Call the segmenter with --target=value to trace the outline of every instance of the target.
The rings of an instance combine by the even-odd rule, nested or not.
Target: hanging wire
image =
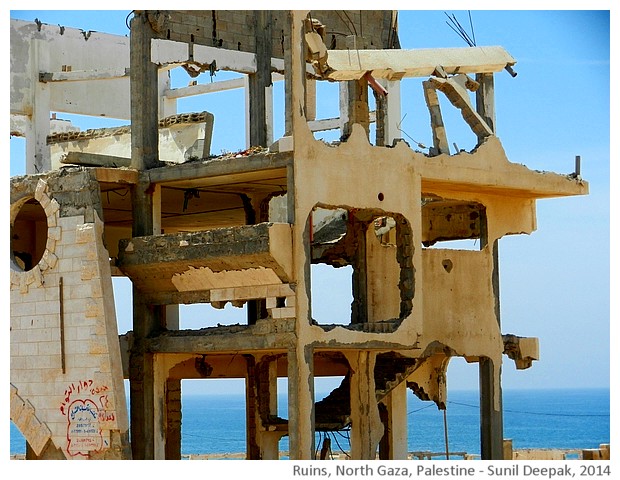
[[[343,23],[349,30],[350,34],[357,34],[351,29],[351,25],[343,18],[339,12],[339,11],[336,10],[335,12]],[[350,19],[349,20],[350,22]]]
[[[397,125],[397,130],[398,130],[405,135],[416,144],[419,148],[423,149],[427,149],[429,147],[427,147],[423,144],[419,142],[414,139],[403,130],[400,128],[402,123],[404,120],[407,114],[405,114]]]
[[[513,413],[533,415],[542,416],[570,417],[609,417],[609,414],[568,414],[554,413],[536,412],[532,412],[513,410],[505,409],[502,411],[509,413]],[[464,403],[449,401],[447,403],[479,409],[479,405],[473,405]]]
[[[408,412],[407,415],[409,415],[413,413],[417,413],[418,412],[426,409],[431,407],[435,405],[434,403],[430,403],[430,404],[415,410]]]
[[[343,12],[349,21],[351,26],[353,27],[353,31],[356,37],[357,36],[358,36],[357,30],[355,26],[355,24],[351,19],[348,14],[346,10],[343,10]]]
[[[334,439],[334,440],[338,446],[338,447],[342,453],[343,453],[348,457],[350,458],[350,455],[343,449],[335,435],[334,432],[331,432]],[[350,444],[350,439],[347,438],[349,441]],[[340,433],[339,430],[338,433]]]

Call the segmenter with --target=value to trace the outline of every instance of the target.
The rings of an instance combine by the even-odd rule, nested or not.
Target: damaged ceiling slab
[[[501,367],[507,357],[519,370],[534,367],[539,358],[538,338],[502,332],[499,302],[499,241],[506,235],[528,234],[536,230],[536,200],[588,194],[588,185],[577,170],[570,175],[536,171],[510,161],[495,131],[494,74],[514,71],[517,62],[502,46],[406,50],[398,42],[397,12],[390,11],[257,11],[132,11],[129,38],[11,19],[11,134],[26,137],[26,175],[11,178],[11,419],[26,437],[30,459],[181,459],[182,379],[236,378],[245,381],[247,459],[281,459],[279,440],[287,435],[290,459],[307,460],[317,457],[316,431],[348,431],[351,459],[407,459],[408,436],[426,433],[407,430],[407,394],[446,408],[449,362],[457,356],[479,366],[482,459],[503,459]],[[213,154],[223,120],[208,111],[180,112],[179,100],[233,89],[244,89],[244,112],[229,112],[244,121],[246,145],[242,150]],[[426,154],[409,146],[398,125],[402,118],[401,80],[418,77],[421,96],[433,143]],[[346,318],[317,319],[312,304],[323,301],[316,287],[316,265],[347,270],[352,300]],[[180,329],[179,305],[201,304],[245,309],[243,322]],[[450,148],[439,100],[443,95],[478,142],[471,151]],[[119,336],[113,276],[131,280],[132,330]],[[130,122],[122,127],[82,130],[61,118],[63,112],[109,117]],[[338,84],[338,116],[317,119],[317,105],[324,101],[318,82]],[[315,378],[338,377],[340,383],[326,398],[315,402]],[[193,79],[187,87],[172,88],[169,71],[181,68]],[[278,411],[278,378],[287,378],[288,413]],[[274,83],[283,81],[282,113],[274,109]],[[327,143],[315,135],[331,128],[339,140]],[[453,240],[473,241],[474,249],[451,248]],[[221,69],[239,76],[221,81],[212,75]],[[284,125],[282,136],[274,139],[274,116]],[[363,35],[339,35],[351,26],[345,18]]]

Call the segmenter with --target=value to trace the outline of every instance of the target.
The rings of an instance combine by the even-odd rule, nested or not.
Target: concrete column
[[[433,134],[433,148],[431,151],[431,155],[446,154],[450,154],[449,146],[441,112],[439,100],[436,89],[430,81],[424,81],[423,85],[425,100],[430,114],[431,126]]]
[[[306,79],[305,105],[306,117],[307,121],[312,121],[316,120],[316,80]]]
[[[249,102],[250,146],[268,146],[268,113],[271,109],[271,105],[267,106],[267,89],[271,87],[271,55],[272,51],[271,30],[271,11],[257,10],[254,14],[254,22],[256,46],[257,73],[249,75]]]
[[[165,368],[163,355],[153,355],[153,459],[158,460],[162,460],[166,459],[166,448],[167,414],[166,396],[167,376],[167,369]]]
[[[140,170],[144,170],[158,166],[158,104],[159,100],[158,83],[158,66],[150,61],[151,55],[151,41],[153,33],[145,11],[135,12],[131,22],[130,45],[130,87],[131,131],[131,167]]]
[[[277,416],[277,360],[262,357],[264,358],[259,364],[259,371],[257,388],[258,392],[259,412],[265,411],[269,415]],[[264,460],[275,460],[279,459],[279,441],[282,436],[282,432],[267,431],[263,428],[260,428],[257,440],[260,450],[260,458]]]
[[[293,112],[293,61],[291,47],[292,47],[291,38],[292,29],[291,28],[293,18],[292,13],[288,12],[284,15],[285,21],[283,26],[284,28],[284,81],[285,85],[284,98],[284,104],[285,110],[284,114],[285,118],[285,129],[284,136],[291,136],[293,131],[293,122],[292,118]]]
[[[165,378],[160,378],[154,355],[147,352],[146,339],[161,328],[165,320],[164,307],[151,305],[143,299],[142,292],[133,286],[133,323],[134,341],[130,356],[131,426],[132,455],[134,459],[161,459],[165,458],[164,411],[163,406],[155,404],[156,398],[163,400]],[[130,47],[130,97],[131,109],[131,167],[141,171],[158,166],[158,67],[151,62],[151,41],[153,33],[145,11],[137,11],[131,22]],[[143,176],[132,190],[133,225],[132,236],[152,235],[155,227],[153,204],[153,192],[147,177]]]
[[[181,392],[181,380],[168,378],[166,382],[165,397],[166,419],[165,442],[165,460],[181,460],[181,435],[182,415]]]
[[[302,346],[288,351],[288,404],[289,422],[288,426],[289,434],[289,454],[291,460],[309,460],[314,459],[314,385],[312,352],[311,348]]]
[[[177,114],[177,99],[175,98],[171,99],[166,97],[165,92],[171,88],[170,73],[170,69],[158,69],[158,102],[159,116],[162,118]]]
[[[407,391],[406,382],[403,382],[392,390],[383,401],[387,410],[387,428],[384,435],[388,449],[385,459],[396,460],[406,460],[408,455],[408,439],[407,416]]]
[[[246,394],[246,458],[249,460],[260,460],[260,451],[257,440],[260,423],[258,391],[256,365],[256,361],[254,355],[244,355],[247,363],[246,379],[245,380],[246,386],[245,390]]]
[[[495,368],[499,368],[501,372],[501,366],[495,366],[492,360],[488,358],[481,358],[479,365],[480,409],[480,416],[481,460],[499,460],[503,459],[503,425],[501,385],[495,383]]]
[[[351,459],[356,460],[372,460],[376,458],[377,448],[384,432],[384,428],[379,415],[379,411],[376,398],[374,376],[375,354],[368,351],[359,351],[354,353],[345,354],[350,363],[352,373],[350,387],[351,409]]]
[[[483,460],[496,460],[504,458],[503,445],[503,414],[501,380],[501,365],[494,365],[492,359],[482,358],[479,364],[481,433],[481,456]],[[494,75],[490,74],[476,74],[476,80],[480,85],[476,93],[476,111],[485,121],[493,132],[495,131]],[[492,246],[493,264],[492,281],[495,304],[494,312],[501,332],[499,262],[499,240],[495,239]],[[481,236],[481,246],[489,244],[488,232],[486,226]],[[484,137],[479,135],[478,140],[480,144]]]
[[[384,120],[384,131],[385,145],[392,145],[395,138],[402,138],[402,134],[399,129],[401,120],[401,81],[385,81],[381,82],[388,92],[388,95],[386,101],[386,110]]]
[[[33,109],[29,124],[26,141],[26,174],[33,174],[42,173],[51,170],[51,158],[50,149],[47,143],[47,137],[50,132],[50,84],[39,81],[39,72],[50,72],[49,57],[49,44],[43,40],[32,40],[33,55],[32,78],[34,83],[33,92],[34,98],[32,103]]]
[[[352,314],[351,319],[352,324],[368,323],[369,317],[368,292],[368,273],[366,235],[368,227],[368,222],[360,220],[353,215],[349,215],[351,233],[357,242],[353,264],[352,288],[353,300],[351,307]]]
[[[348,112],[343,134],[346,139],[351,133],[353,124],[358,123],[366,130],[367,136],[369,133],[370,121],[369,116],[368,93],[368,85],[366,79],[347,81],[347,102],[346,107]]]
[[[181,460],[181,436],[182,414],[181,381],[180,379],[167,378],[165,392],[165,460]],[[165,325],[168,330],[178,330],[180,326],[179,317],[179,305],[165,305]]]
[[[496,366],[490,358],[481,358],[479,362],[480,413],[481,421],[481,456],[483,460],[496,460],[503,459],[503,414],[501,380],[501,364]],[[501,330],[500,311],[499,282],[499,266],[498,239],[493,242],[493,265],[492,282],[495,300],[495,314]]]
[[[146,338],[160,328],[163,307],[150,305],[143,303],[141,292],[133,287],[133,323],[134,341],[130,355],[130,406],[132,455],[134,459],[163,459],[165,455],[163,448],[163,407],[155,405],[156,399],[162,402],[165,379],[159,372],[160,367],[155,360],[155,355],[147,351]]]
[[[494,77],[493,73],[489,73],[485,74],[476,74],[476,80],[480,85],[476,93],[476,112],[482,117],[493,132],[496,132],[495,123],[495,113],[494,90]],[[478,134],[478,141],[481,142],[485,137]]]

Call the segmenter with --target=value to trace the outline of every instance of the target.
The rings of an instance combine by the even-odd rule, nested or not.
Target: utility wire
[[[430,403],[430,404],[415,410],[413,410],[407,413],[407,415],[409,415],[413,413],[417,413],[418,412],[426,409],[431,407],[435,405],[434,403]]]
[[[543,416],[573,417],[609,417],[609,414],[568,414],[552,413],[536,412],[532,412],[513,410],[504,409],[503,412],[514,413]],[[465,406],[478,409],[480,405],[473,405],[464,403],[449,401],[446,403],[450,403],[456,405]]]

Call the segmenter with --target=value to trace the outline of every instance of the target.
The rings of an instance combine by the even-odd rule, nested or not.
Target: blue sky
[[[608,11],[503,10],[499,11],[473,10],[471,14],[477,45],[501,45],[517,60],[515,79],[506,72],[497,73],[495,81],[497,133],[510,160],[533,169],[569,173],[574,170],[575,155],[580,155],[582,177],[590,183],[590,196],[546,200],[537,202],[538,230],[530,235],[509,236],[500,240],[500,264],[502,332],[540,338],[541,360],[528,370],[516,371],[512,362],[505,357],[503,376],[504,388],[539,388],[608,387],[610,377],[610,175],[610,16]],[[447,25],[444,10],[428,11],[399,11],[399,29],[402,48],[462,47],[467,45]],[[38,19],[49,24],[128,35],[125,19],[130,11],[86,12],[88,11],[11,11],[11,17],[26,20]],[[403,132],[425,144],[433,144],[422,92],[412,83],[403,87]],[[450,370],[449,388],[477,388],[477,368],[457,359]],[[475,143],[458,115],[446,118],[448,139],[469,150]],[[223,138],[215,130],[213,151],[244,149],[242,133]],[[11,140],[11,175],[23,173],[23,148],[18,141]],[[216,123],[232,102],[242,102],[237,92],[208,108],[215,113]],[[119,330],[126,331],[130,322],[126,306],[119,305]],[[455,15],[469,32],[468,11],[445,10]],[[330,289],[321,293],[330,305]],[[95,127],[90,120],[83,122],[83,128]],[[190,81],[186,75],[178,77],[180,82]],[[607,8],[611,2],[602,2],[602,8]],[[201,104],[194,111],[204,110]]]

